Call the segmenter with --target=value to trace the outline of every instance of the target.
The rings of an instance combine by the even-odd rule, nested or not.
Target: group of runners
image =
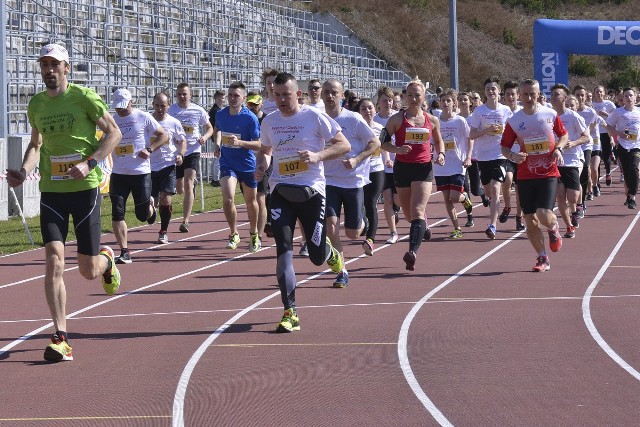
[[[591,102],[585,87],[553,86],[550,107],[541,98],[539,83],[531,79],[503,84],[493,77],[484,81],[484,104],[477,93],[439,90],[438,109],[428,113],[426,86],[417,78],[408,83],[400,95],[383,86],[373,99],[350,95],[346,104],[344,87],[339,80],[311,80],[304,95],[295,76],[270,69],[263,73],[266,98],[237,81],[216,96],[216,104],[210,113],[192,102],[188,83],[177,85],[175,104],[165,92],[154,96],[152,114],[134,107],[131,93],[123,87],[113,94],[114,117],[95,91],[68,82],[69,55],[62,46],[51,44],[43,47],[38,60],[46,90],[34,96],[27,107],[32,132],[21,170],[7,171],[8,184],[17,187],[38,164],[41,172],[41,223],[46,256],[45,293],[56,330],[43,356],[50,361],[73,360],[65,320],[64,250],[70,215],[77,235],[79,272],[89,280],[101,277],[106,294],[116,294],[122,278],[116,264],[133,262],[127,247],[126,201],[132,194],[136,219],[154,224],[160,216],[159,243],[167,243],[174,193],[184,196],[184,217],[178,231],[188,233],[201,148],[212,137],[219,166],[224,213],[231,231],[226,248],[237,249],[242,241],[236,222],[235,193],[240,183],[249,219],[248,252],[259,251],[263,234],[273,236],[276,246],[276,276],[285,313],[275,329],[282,333],[301,329],[296,309],[296,281],[293,266],[295,229],[302,235],[301,252],[317,266],[326,263],[336,275],[333,286],[340,289],[349,285],[341,239],[361,240],[364,254],[373,256],[378,228],[377,202],[382,194],[389,232],[388,245],[399,241],[396,227],[401,215],[410,225],[408,248],[402,259],[407,271],[415,270],[421,243],[432,236],[427,221],[427,207],[434,179],[453,227],[450,238],[463,238],[456,205],[460,202],[467,217],[464,227],[475,226],[471,195],[478,196],[490,212],[485,234],[495,240],[499,223],[506,224],[512,211],[511,190],[515,183],[516,230],[525,230],[537,256],[533,271],[540,272],[550,269],[544,234],[548,234],[550,251],[557,252],[563,244],[559,221],[553,209],[557,205],[566,229],[565,238],[573,238],[586,209],[585,200],[600,194],[599,163],[605,159],[605,184],[612,183],[605,142],[614,150],[624,177],[627,207],[635,210],[640,158],[640,116],[634,87],[623,89],[619,107],[604,98],[604,87],[595,88]],[[113,229],[121,252],[117,257],[109,246],[100,246],[100,169],[96,165],[113,153],[113,169],[110,179]],[[100,140],[96,135],[96,125],[103,132]]]

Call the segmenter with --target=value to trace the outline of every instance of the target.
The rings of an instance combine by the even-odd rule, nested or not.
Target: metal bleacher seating
[[[9,135],[29,133],[26,111],[29,98],[43,87],[35,59],[42,45],[53,42],[65,45],[70,52],[72,65],[70,80],[94,88],[108,103],[115,88],[128,86],[141,109],[149,107],[154,94],[161,90],[171,93],[179,82],[187,81],[193,89],[193,101],[207,108],[213,103],[213,92],[238,79],[252,89],[261,89],[261,72],[268,67],[290,72],[301,80],[334,77],[344,81],[346,86],[363,94],[373,94],[380,85],[401,86],[409,80],[409,76],[388,66],[385,62],[331,29],[328,25],[314,21],[311,13],[282,5],[292,3],[246,0],[6,0],[7,14],[6,30],[7,70]]]

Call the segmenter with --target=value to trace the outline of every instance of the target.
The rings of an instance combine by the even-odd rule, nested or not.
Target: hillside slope
[[[591,5],[563,5],[549,16],[525,12],[524,8],[504,6],[499,0],[457,0],[459,81],[461,89],[478,89],[488,76],[497,75],[503,80],[532,77],[533,22],[538,18],[596,20],[629,20],[640,15],[640,0],[627,0],[620,4],[620,0]],[[357,0],[314,0],[309,7],[316,12],[331,12],[353,30],[374,52],[410,75],[416,75],[435,86],[449,86],[449,0],[371,0],[364,2]],[[584,84],[591,88],[597,83],[608,83],[614,70],[603,57],[588,57],[597,67],[596,77],[570,76],[571,84]],[[639,57],[633,57],[633,64],[640,66]]]

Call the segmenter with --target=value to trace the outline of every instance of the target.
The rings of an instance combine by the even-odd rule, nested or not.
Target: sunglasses
[[[315,86],[311,87],[308,87],[309,90],[319,90],[322,88],[320,87]]]

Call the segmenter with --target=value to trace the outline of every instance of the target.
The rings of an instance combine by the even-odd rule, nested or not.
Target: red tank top
[[[423,112],[425,120],[425,124],[421,127],[417,127],[408,122],[406,118],[406,112],[403,112],[403,120],[401,126],[395,133],[395,145],[399,147],[406,145],[410,145],[412,149],[408,154],[396,154],[396,161],[407,163],[426,163],[431,161],[431,148],[432,126],[427,114]]]

